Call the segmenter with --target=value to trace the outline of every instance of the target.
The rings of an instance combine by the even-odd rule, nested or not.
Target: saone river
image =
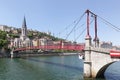
[[[2,58],[0,60],[0,80],[84,80],[83,77],[83,61],[79,59],[78,58],[77,54],[76,56],[49,56],[33,57],[24,59],[16,58],[18,59]],[[115,63],[108,68],[105,74],[107,80],[120,80],[120,67],[117,66],[120,66],[120,65],[119,61],[118,63]],[[84,79],[87,80],[93,80],[91,79]]]

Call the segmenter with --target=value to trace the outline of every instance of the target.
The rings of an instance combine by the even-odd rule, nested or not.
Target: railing
[[[17,48],[13,51],[18,51],[31,50],[37,49],[48,50],[71,50],[80,51],[84,50],[85,45],[84,47],[84,45],[70,45],[62,46],[62,47],[58,45],[45,45],[43,46],[33,46],[21,48]]]

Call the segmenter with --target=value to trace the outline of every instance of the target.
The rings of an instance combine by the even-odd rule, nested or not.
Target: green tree
[[[8,34],[4,31],[1,31],[0,29],[0,38],[2,39],[6,39],[6,34]]]
[[[10,34],[9,33],[10,38],[19,38],[19,35],[17,34],[12,34],[14,33]]]
[[[8,42],[7,37],[7,33],[5,31],[1,31],[0,29],[0,48],[3,48],[7,46]]]
[[[30,32],[29,31],[28,36],[31,40],[32,39],[34,38],[33,35],[33,34],[34,33]]]

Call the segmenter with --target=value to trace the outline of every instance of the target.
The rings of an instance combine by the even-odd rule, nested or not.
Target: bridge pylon
[[[120,61],[120,58],[118,57],[114,57],[113,59],[110,55],[110,50],[112,49],[103,48],[99,46],[99,38],[97,36],[97,18],[95,14],[88,10],[86,11],[87,15],[87,36],[85,38],[85,44],[84,53],[85,51],[84,56],[84,77],[87,78],[105,78],[104,73],[108,66],[117,61]],[[93,16],[94,14],[95,20],[95,37],[93,41],[94,41],[94,46],[91,41],[92,41],[92,39],[89,33],[89,14],[90,12]]]
[[[85,56],[84,63],[84,77],[91,77],[91,56],[90,52],[91,44],[91,39],[92,39],[89,33],[89,15],[90,11],[88,10],[86,10],[87,16],[87,34],[85,38],[85,49],[89,49],[87,50],[85,50],[84,58]]]

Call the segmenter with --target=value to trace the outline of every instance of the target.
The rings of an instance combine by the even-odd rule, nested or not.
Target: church
[[[33,45],[32,40],[29,39],[27,35],[27,31],[26,18],[24,16],[24,18],[21,30],[20,38],[15,38],[13,41],[13,46],[16,48],[25,47],[29,47]]]

